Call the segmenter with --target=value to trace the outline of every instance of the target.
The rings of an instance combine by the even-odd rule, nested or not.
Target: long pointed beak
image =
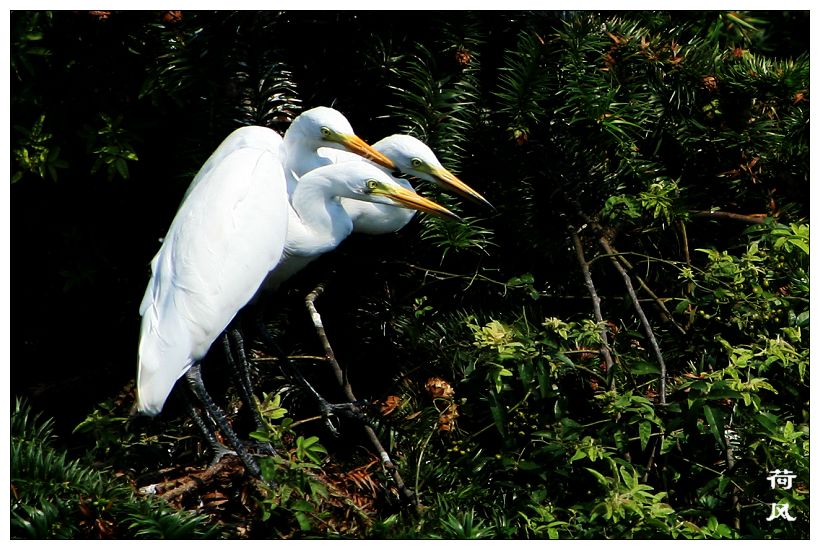
[[[346,149],[393,171],[397,170],[395,164],[387,157],[376,150],[356,135],[346,135],[342,136],[341,143]]]
[[[461,218],[446,208],[410,190],[398,185],[384,185],[384,187],[379,193],[404,207],[436,215],[440,217],[457,221],[461,221]]]
[[[441,167],[431,172],[431,174],[439,185],[460,195],[478,204],[486,206],[494,210],[494,206],[480,194],[474,190],[445,168]]]

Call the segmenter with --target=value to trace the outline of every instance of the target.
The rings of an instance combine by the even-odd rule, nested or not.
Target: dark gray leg
[[[256,477],[261,477],[261,471],[258,465],[248,452],[245,447],[229,424],[224,414],[215,403],[210,396],[205,388],[202,378],[200,365],[196,364],[188,370],[185,376],[190,388],[202,404],[206,411],[214,421],[227,439],[230,445],[241,459],[249,473]]]
[[[253,416],[257,430],[263,433],[268,433],[268,427],[259,410],[258,404],[253,394],[253,386],[250,376],[250,367],[245,353],[242,335],[237,328],[230,328],[223,335],[223,347],[226,359],[234,375],[241,399]],[[269,442],[260,443],[261,449],[272,454],[276,454]],[[231,348],[231,336],[233,341],[233,347],[236,351],[237,359],[234,358]]]
[[[218,462],[224,456],[230,454],[236,454],[217,440],[213,425],[203,419],[200,413],[192,401],[190,394],[186,391],[181,391],[190,415],[193,421],[211,448],[214,454],[212,461],[212,465]]]

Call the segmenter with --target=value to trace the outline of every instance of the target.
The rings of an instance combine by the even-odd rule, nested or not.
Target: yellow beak
[[[344,135],[339,137],[339,142],[348,150],[365,158],[383,166],[393,171],[396,169],[395,164],[388,158],[373,148],[362,139],[355,135]]]
[[[431,171],[431,174],[439,185],[477,203],[488,207],[494,209],[493,205],[480,194],[474,190],[445,168],[442,167]]]
[[[382,182],[379,188],[373,190],[372,192],[386,197],[404,207],[436,215],[440,217],[457,221],[461,221],[461,218],[446,208],[426,198],[419,195],[413,191],[396,184]]]

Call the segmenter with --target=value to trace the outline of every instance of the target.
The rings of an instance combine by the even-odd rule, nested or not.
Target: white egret
[[[416,138],[408,135],[395,134],[384,138],[373,144],[373,148],[393,162],[397,171],[438,185],[483,205],[493,207],[483,196],[468,186],[443,166],[429,147]],[[352,220],[355,232],[376,235],[389,233],[401,230],[412,218],[415,212],[393,206],[342,199],[342,203]],[[334,149],[321,148],[318,154],[332,162],[362,161],[362,157]],[[396,182],[408,189],[412,190],[410,183],[403,179],[393,178]]]
[[[394,178],[377,167],[365,162],[344,162],[316,168],[304,175],[299,181],[291,197],[286,242],[282,260],[270,274],[267,284],[275,288],[321,255],[336,248],[354,229],[354,223],[344,204],[363,202],[380,205],[398,210],[421,211],[453,219],[459,219],[456,215],[432,201],[416,194],[412,187],[402,185]],[[340,177],[348,181],[362,180],[366,186],[351,187],[346,193],[328,194],[327,189],[337,187],[333,182]]]
[[[340,204],[340,197],[398,205],[455,218],[450,211],[396,184],[379,169],[365,162],[321,167],[303,176],[290,204],[287,197],[283,140],[274,131],[257,127],[240,128],[227,138],[230,147],[219,147],[198,176],[173,221],[161,247],[151,264],[152,276],[140,307],[142,322],[138,352],[137,411],[151,415],[158,414],[178,379],[185,375],[195,393],[253,474],[259,476],[259,470],[204,389],[198,364],[238,311],[252,299],[269,272],[276,272],[285,252],[306,262],[337,246],[352,230],[352,222]]]
[[[201,379],[199,363],[238,312],[252,299],[269,273],[274,280],[284,280],[318,256],[336,247],[353,229],[353,222],[341,205],[340,199],[398,205],[455,218],[448,210],[414,193],[374,166],[364,162],[341,166],[320,167],[331,162],[316,153],[320,147],[351,151],[390,169],[396,168],[390,160],[356,136],[346,119],[334,109],[321,107],[307,111],[295,119],[283,138],[270,129],[259,127],[240,128],[226,138],[204,164],[192,182],[158,252],[151,262],[151,278],[139,309],[142,320],[138,352],[137,411],[151,415],[158,415],[178,379],[185,375],[189,384],[250,470],[256,476],[259,468],[244,449],[222,414],[208,396]],[[298,189],[293,185],[301,177]]]
[[[204,165],[180,207],[158,252],[151,262],[151,276],[140,307],[142,319],[138,351],[137,410],[148,415],[159,414],[176,381],[205,356],[212,343],[224,330],[239,310],[251,299],[266,276],[280,261],[286,240],[288,205],[281,147],[282,138],[272,130],[260,127],[245,127],[232,132]]]
[[[285,173],[288,180],[288,196],[293,194],[298,179],[311,170],[331,163],[331,161],[317,154],[318,148],[330,148],[336,150],[350,152],[370,160],[390,170],[396,169],[393,162],[370,146],[355,134],[346,118],[334,109],[326,107],[316,107],[304,112],[294,119],[284,136],[285,164]]]
[[[283,138],[271,129],[253,126],[241,128],[230,134],[212,154],[192,181],[159,251],[151,263],[152,275],[140,307],[142,319],[139,348],[137,410],[151,416],[159,413],[176,381],[201,359],[237,313],[254,295],[267,274],[278,265],[285,247],[289,217],[294,218],[287,191],[288,182],[305,171],[329,162],[315,154],[320,146],[356,152],[392,169],[393,163],[357,137],[345,117],[334,109],[319,107],[304,112],[294,120]]]

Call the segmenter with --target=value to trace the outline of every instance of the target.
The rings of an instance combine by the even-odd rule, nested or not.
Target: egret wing
[[[217,160],[203,167],[206,172],[198,176],[178,211],[160,250],[152,262],[152,277],[141,306],[142,318],[138,372],[138,408],[143,412],[158,414],[177,379],[202,357],[240,309],[251,300],[267,274],[279,262],[285,245],[288,203],[282,163],[277,148],[246,143],[240,147],[227,151]],[[280,137],[270,130],[273,143]]]

